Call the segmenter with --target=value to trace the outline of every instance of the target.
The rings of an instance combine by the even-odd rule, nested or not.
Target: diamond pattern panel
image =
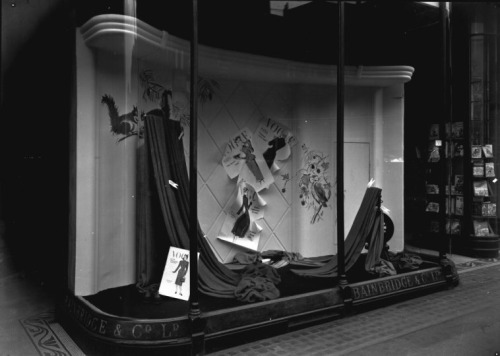
[[[239,129],[243,129],[250,118],[252,113],[255,111],[256,107],[250,97],[248,92],[243,85],[238,86],[228,102],[226,103],[226,107],[233,119]]]
[[[262,114],[259,109],[255,109],[251,115],[249,116],[249,120],[246,122],[244,126],[248,128],[253,134],[259,125],[261,123],[260,122],[264,116]]]
[[[222,155],[218,149],[210,135],[203,129],[199,129],[198,132],[198,171],[204,181],[207,181],[210,177],[215,169],[219,166],[222,159]]]
[[[278,190],[274,184],[261,195],[267,203],[267,207],[264,219],[269,225],[272,231],[276,227],[279,222],[287,209],[288,209],[289,205]]]
[[[274,234],[280,237],[280,242],[286,251],[292,251],[292,213],[289,207],[283,216],[283,217],[274,230]]]
[[[274,86],[269,92],[267,96],[263,98],[262,102],[260,103],[259,108],[266,117],[270,117],[276,120],[281,122],[286,125],[287,123],[282,120],[286,120],[290,118],[290,101],[284,98],[283,93],[281,86]]]
[[[198,106],[199,110],[198,115],[201,121],[208,127],[212,121],[213,122],[218,113],[223,109],[223,104],[221,96],[214,96],[209,103],[202,104]]]
[[[214,196],[217,200],[220,206],[225,207],[230,203],[230,199],[234,194],[236,190],[236,185],[235,181],[231,180],[228,176],[223,166],[219,164],[207,182],[207,185],[210,189]]]
[[[199,193],[200,191],[204,186],[205,185],[203,180],[198,171],[197,186],[197,192]]]
[[[262,250],[285,250],[284,246],[282,245],[280,241],[276,236],[275,234],[272,234],[265,245],[263,246]]]
[[[217,236],[224,222],[226,215],[222,210],[219,215],[213,224],[209,231],[205,231],[208,241],[210,245],[219,259],[219,261],[226,261],[227,256],[229,255],[232,250],[232,246],[217,239]]]
[[[272,234],[272,231],[268,225],[265,221],[265,220],[262,219],[257,222],[260,227],[261,225],[262,229],[261,234],[259,242],[259,248],[258,246],[259,251],[263,251],[262,250],[267,243],[269,239]]]
[[[254,133],[263,117],[270,117],[279,121],[291,128],[290,88],[262,83],[243,83],[232,81],[220,80],[220,88],[213,100],[201,106],[200,114],[198,163],[199,167],[199,223],[207,236],[208,242],[221,262],[228,263],[232,261],[235,254],[244,250],[229,243],[216,239],[226,217],[225,212],[231,204],[236,187],[236,180],[230,180],[221,164],[221,162],[228,138],[242,128],[247,127]],[[259,244],[259,250],[292,248],[291,215],[290,211],[291,199],[290,195],[292,180],[284,184],[280,174],[289,173],[290,160],[281,164],[281,170],[275,174],[276,183],[261,193],[268,204],[265,209],[265,217],[257,222],[263,228]]]
[[[245,83],[244,85],[246,89],[249,94],[251,99],[257,108],[260,108],[261,106],[262,101],[267,97],[270,91],[273,87],[273,84],[267,83],[257,82],[259,83]]]
[[[239,128],[238,127],[233,120],[232,117],[226,109],[222,109],[218,114],[213,122],[211,122],[207,129],[208,132],[221,152],[224,152],[229,138],[233,135],[238,132]]]
[[[198,195],[198,209],[204,213],[199,215],[199,220],[202,231],[209,231],[212,226],[220,213],[221,207],[213,195],[207,187],[208,186],[204,186],[200,191]]]
[[[288,205],[292,205],[292,194],[293,184],[295,184],[295,179],[293,175],[293,170],[291,170],[292,165],[291,161],[291,157],[286,161],[282,162],[278,162],[280,169],[274,174],[275,178],[275,186],[282,196],[286,201]]]
[[[228,101],[236,89],[240,84],[241,83],[236,81],[230,80],[218,80],[220,87],[216,94],[221,100],[221,102],[225,105]]]

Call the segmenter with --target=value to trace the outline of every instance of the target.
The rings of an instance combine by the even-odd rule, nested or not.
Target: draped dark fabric
[[[158,290],[158,284],[161,279],[166,260],[166,254],[171,244],[167,239],[155,238],[157,236],[166,236],[166,231],[164,224],[159,201],[156,197],[156,186],[153,175],[151,173],[151,162],[147,140],[143,140],[141,145],[137,148],[137,192],[136,196],[137,204],[136,276],[137,286],[140,291],[150,290],[152,292]]]
[[[365,267],[370,269],[379,261],[381,252],[383,248],[383,220],[379,205],[381,194],[381,188],[369,187],[366,191],[359,209],[345,241],[345,268],[346,272],[356,263],[367,240],[370,236],[370,246]],[[338,258],[335,254],[323,265],[319,267],[306,269],[292,269],[291,271],[299,276],[310,277],[336,277],[338,272]]]
[[[384,235],[384,214],[380,211],[378,211],[375,220],[372,231],[370,235],[370,239],[369,244],[367,257],[365,261],[365,270],[369,272],[373,272],[375,268],[381,261],[381,256],[384,249],[385,244]]]
[[[182,142],[179,138],[182,130],[179,122],[167,119],[164,110],[157,110],[145,116],[145,137],[150,155],[159,200],[166,229],[165,239],[173,246],[189,250],[189,181]],[[199,271],[199,291],[205,294],[217,297],[234,298],[235,289],[241,278],[238,274],[230,270],[217,260],[198,224],[198,243],[200,255]],[[176,189],[169,181],[178,185]]]
[[[152,203],[149,182],[149,176],[148,153],[145,143],[137,149],[137,229],[136,252],[136,278],[139,287],[147,287],[159,279],[154,256],[154,252],[158,249],[155,248],[152,230],[153,226],[152,219]]]

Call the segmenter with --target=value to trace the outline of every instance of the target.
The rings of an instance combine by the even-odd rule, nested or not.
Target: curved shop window
[[[232,1],[200,2],[194,12],[190,2],[166,2],[161,6],[127,1],[116,14],[102,14],[83,20],[77,31],[77,89],[75,202],[70,287],[76,299],[112,316],[149,320],[149,329],[142,325],[139,339],[162,341],[189,336],[188,314],[204,320],[203,333],[216,337],[235,330],[326,310],[329,316],[349,303],[362,303],[424,286],[445,284],[445,275],[436,258],[423,258],[405,250],[406,221],[405,132],[405,92],[416,69],[413,53],[419,37],[403,38],[407,30],[417,31],[439,22],[439,8],[410,2],[391,9],[379,4],[358,3],[251,1],[244,13]],[[394,21],[394,16],[406,9],[420,10],[405,27]],[[113,341],[112,326],[89,330]],[[120,338],[133,340],[139,328],[125,328]],[[365,30],[367,21],[379,29],[370,34]]]

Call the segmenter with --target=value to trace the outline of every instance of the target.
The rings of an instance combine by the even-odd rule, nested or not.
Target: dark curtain
[[[168,119],[168,110],[155,110],[145,116],[145,138],[147,149],[149,153],[159,202],[166,230],[165,240],[172,246],[189,250],[189,181],[182,142],[179,138],[182,130],[179,122]],[[241,278],[238,274],[230,270],[218,261],[199,226],[197,236],[200,255],[199,271],[199,289],[202,293],[217,297],[234,298],[235,289]],[[153,252],[147,242],[142,242],[138,245],[144,249],[140,259],[143,270],[151,274],[153,270],[163,269],[164,264],[158,266],[148,265],[146,261]],[[146,236],[148,240],[162,239],[162,236]],[[177,189],[169,183],[169,180],[178,185]],[[168,249],[161,252],[166,256]],[[146,276],[146,280],[151,279]]]
[[[365,266],[366,270],[371,270],[380,259],[380,254],[383,248],[383,220],[379,205],[381,196],[381,188],[370,187],[366,191],[363,199],[352,226],[345,241],[345,268],[346,272],[356,263],[366,242],[370,239],[370,246]],[[300,276],[309,277],[336,277],[338,272],[338,258],[335,254],[327,263],[320,267],[307,269],[292,269],[292,272]]]
[[[157,290],[158,284],[162,277],[163,271],[165,264],[168,250],[171,244],[167,239],[155,238],[155,236],[166,236],[167,234],[164,224],[159,200],[156,193],[156,186],[153,175],[151,173],[152,166],[146,139],[142,145],[137,148],[137,230],[136,253],[136,275],[137,285],[140,290],[149,289]]]

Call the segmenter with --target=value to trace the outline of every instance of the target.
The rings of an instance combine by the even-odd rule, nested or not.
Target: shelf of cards
[[[495,195],[493,189],[494,185],[497,181],[495,170],[495,164],[492,160],[493,156],[493,145],[488,144],[484,145],[471,145],[471,153],[473,186],[472,199],[472,219],[473,227],[472,236],[476,238],[481,237],[496,238],[499,236],[496,232],[497,209],[494,200]]]
[[[489,221],[485,219],[480,219],[482,220],[473,220],[473,233],[470,237],[484,237],[497,238],[500,236],[499,235],[495,233]]]
[[[455,158],[464,156],[464,140],[463,122],[454,122],[450,124],[448,122],[445,126],[445,138],[444,142],[440,134],[440,124],[431,124],[428,137],[429,141],[428,148],[428,162],[433,163],[439,162],[443,153],[445,158]]]

